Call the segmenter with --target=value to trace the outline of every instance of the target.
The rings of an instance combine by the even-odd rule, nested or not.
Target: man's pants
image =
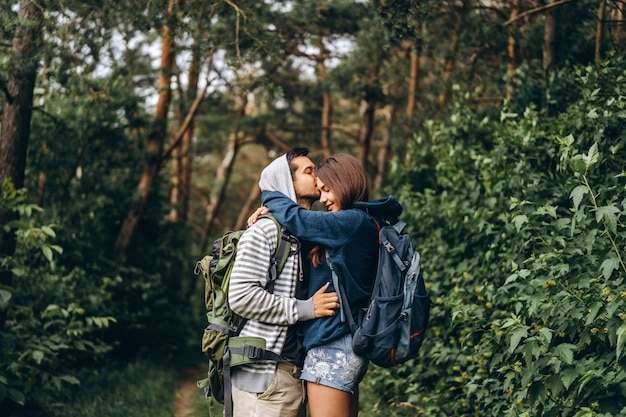
[[[270,387],[262,394],[252,393],[240,390],[232,385],[233,411],[234,417],[302,417],[306,415],[305,405],[305,390],[304,381],[299,379],[300,372],[299,368],[291,364],[280,362],[278,366]]]

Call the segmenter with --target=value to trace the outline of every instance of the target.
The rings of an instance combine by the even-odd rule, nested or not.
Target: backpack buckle
[[[251,345],[244,345],[243,348],[242,354],[250,359],[252,359],[257,360],[262,359],[264,349]]]
[[[385,241],[381,243],[383,244],[383,245],[389,254],[393,254],[395,252],[395,248],[394,247],[389,241]]]

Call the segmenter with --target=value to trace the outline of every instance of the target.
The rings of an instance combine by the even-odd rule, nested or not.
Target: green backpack
[[[230,368],[259,360],[283,360],[280,356],[265,350],[265,340],[257,337],[240,337],[239,333],[247,321],[233,312],[228,305],[228,292],[231,274],[239,241],[245,230],[228,231],[213,243],[212,252],[196,263],[194,274],[203,276],[205,287],[204,296],[208,325],[204,330],[202,338],[202,349],[208,360],[208,368],[207,377],[197,382],[198,387],[204,389],[206,398],[210,400],[212,405],[214,400],[225,405],[226,416],[232,415],[232,403],[230,393]],[[282,227],[272,215],[259,216],[272,219],[278,228],[278,240],[268,272],[268,283],[266,290],[272,293],[275,279],[279,276],[289,256],[299,251],[299,241]]]

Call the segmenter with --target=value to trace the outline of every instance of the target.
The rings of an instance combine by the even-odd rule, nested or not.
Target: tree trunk
[[[364,168],[367,168],[367,163],[371,145],[371,140],[373,133],[375,108],[376,104],[375,100],[370,88],[366,87],[362,93],[361,108],[360,110],[361,118],[359,137],[359,149],[358,158],[361,162]]]
[[[626,7],[626,2],[622,1],[616,1],[614,13],[615,17],[614,41],[614,48],[617,54],[620,55],[623,53],[624,31],[624,26],[626,22],[624,18],[624,10]]]
[[[159,96],[156,109],[153,128],[148,138],[147,149],[143,164],[143,171],[137,188],[135,200],[125,218],[117,238],[114,249],[114,257],[121,257],[125,255],[147,204],[149,198],[153,191],[154,181],[162,163],[161,154],[163,144],[167,135],[167,116],[171,99],[171,72],[174,67],[175,52],[173,47],[174,41],[173,27],[168,20],[163,27],[161,65],[159,75]],[[172,18],[173,8],[178,0],[170,0],[169,17]]]
[[[377,161],[377,174],[374,183],[375,189],[378,193],[384,185],[386,178],[386,170],[391,150],[391,143],[393,122],[394,122],[396,108],[394,104],[390,104],[385,106],[383,113],[385,118],[385,127],[383,131],[383,135],[382,142],[378,150]]]
[[[192,121],[183,135],[180,145],[176,149],[173,154],[172,181],[172,189],[170,195],[170,203],[171,207],[169,217],[170,221],[175,222],[185,222],[187,218],[191,181],[192,158],[191,157],[191,144],[195,129],[194,122]],[[198,93],[198,89],[200,56],[200,49],[198,43],[194,42],[192,46],[192,54],[191,61],[188,73],[188,87],[184,103],[179,113],[179,120],[182,125],[189,106],[196,97]]]
[[[33,106],[32,105],[38,66],[38,49],[43,21],[43,15],[38,5],[31,1],[25,0],[21,3],[18,15],[20,24],[16,27],[12,43],[12,49],[6,84],[2,87],[5,96],[2,111],[0,142],[0,197],[3,193],[2,186],[5,180],[10,180],[16,189],[23,188],[24,182],[27,152]],[[6,231],[0,226],[0,256],[10,256],[14,253],[16,241],[14,233]],[[0,225],[3,226],[14,217],[12,212],[0,212]],[[3,271],[0,276],[0,283],[9,285],[12,279],[11,271]]]
[[[221,207],[230,178],[233,167],[242,141],[239,132],[235,132],[230,135],[228,149],[224,157],[217,170],[214,180],[213,189],[209,197],[209,202],[207,206],[206,213],[205,229],[203,239],[201,245],[201,250],[205,250],[213,231],[214,221]]]
[[[32,105],[38,66],[37,55],[43,21],[43,14],[38,5],[31,1],[22,0],[18,14],[20,24],[15,29],[12,45],[11,56],[7,76],[6,85],[2,84],[2,89],[5,96],[2,111],[0,142],[0,200],[3,196],[3,185],[5,180],[11,182],[16,189],[22,188],[24,184],[27,151],[30,132],[30,126],[32,114]],[[9,257],[15,253],[16,245],[16,234],[12,231],[6,231],[3,226],[17,217],[14,212],[0,210],[0,258]],[[0,271],[0,284],[10,286],[13,278],[11,269]],[[0,311],[0,329],[4,327],[6,320],[6,309]]]
[[[450,42],[450,46],[449,55],[445,65],[444,72],[442,76],[443,82],[443,88],[438,98],[438,102],[440,105],[444,105],[448,98],[450,90],[449,80],[452,72],[455,67],[460,35],[463,25],[465,17],[465,4],[463,3],[462,9],[457,11],[455,24]]]
[[[358,138],[358,143],[359,149],[357,158],[361,161],[363,167],[367,169],[368,163],[368,159],[371,147],[371,140],[373,135],[374,125],[374,119],[376,107],[376,89],[379,82],[380,64],[377,62],[372,64],[372,68],[368,77],[367,83],[364,87],[362,93],[360,112],[361,117],[360,128]]]
[[[602,43],[603,39],[604,25],[606,6],[606,0],[600,0],[600,4],[598,10],[598,14],[596,30],[595,49],[595,61],[598,65],[602,57]]]
[[[411,43],[408,47],[410,48],[410,70],[409,83],[407,95],[407,100],[406,113],[408,121],[410,122],[412,118],[415,111],[416,105],[416,96],[418,88],[419,82],[420,59],[417,52]]]
[[[550,73],[556,69],[557,57],[557,24],[558,26],[557,17],[557,9],[551,6],[546,12],[545,18],[543,44],[542,43],[543,53],[543,67],[544,75],[546,79]],[[548,0],[548,5],[555,3],[555,0]]]
[[[518,66],[517,49],[517,41],[512,29],[508,35],[507,48],[507,53],[508,59],[506,71],[507,76],[506,97],[510,99],[514,88],[514,78],[515,72]],[[512,8],[510,18],[513,22],[519,14],[520,9],[519,0],[513,0]]]
[[[324,91],[322,96],[323,100],[323,106],[321,116],[321,122],[322,126],[320,139],[322,150],[324,157],[328,157],[332,154],[331,133],[330,127],[332,122],[332,95],[327,86],[324,86]],[[321,84],[324,85],[326,78],[325,56],[326,52],[323,42],[320,39],[319,46],[319,55],[317,59],[318,77]]]
[[[249,195],[246,201],[243,205],[235,225],[233,229],[241,229],[246,227],[246,223],[247,219],[252,213],[252,206],[259,198],[261,194],[261,191],[258,185],[258,181],[256,181],[251,188]]]

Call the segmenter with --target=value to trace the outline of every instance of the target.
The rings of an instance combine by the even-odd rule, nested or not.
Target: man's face
[[[307,200],[310,202],[317,200],[319,197],[320,193],[316,186],[316,177],[314,171],[314,163],[306,156],[298,156],[291,160],[291,163],[298,167],[293,176],[293,183],[296,195],[298,200]]]

